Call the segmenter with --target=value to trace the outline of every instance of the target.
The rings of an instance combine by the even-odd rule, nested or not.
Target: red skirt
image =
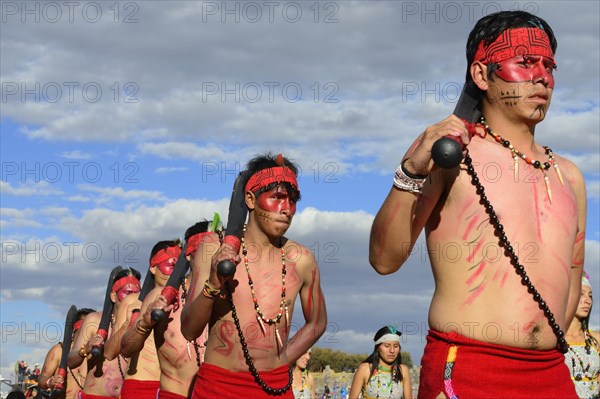
[[[275,398],[280,399],[294,399],[293,390],[289,389],[281,395],[270,395],[264,391],[260,385],[259,386],[250,372],[233,372],[211,364],[203,363],[199,369],[195,383],[192,399],[271,399]],[[276,389],[281,388],[287,385],[289,381],[289,367],[285,365],[269,371],[259,371],[259,375],[268,386]]]
[[[442,392],[449,398],[468,399],[472,398],[551,399],[578,399],[562,354],[558,350],[540,351],[510,347],[474,340],[456,333],[442,333],[429,329],[424,353],[421,363],[419,399],[434,399]]]
[[[146,380],[126,379],[123,383],[120,396],[121,399],[156,399],[157,392],[160,386],[160,381]]]
[[[159,390],[158,396],[157,399],[187,399],[187,396],[183,396],[178,394],[163,390]]]
[[[79,394],[79,399],[114,399],[118,397],[110,396],[103,396],[99,395],[87,394],[82,391],[80,391]]]

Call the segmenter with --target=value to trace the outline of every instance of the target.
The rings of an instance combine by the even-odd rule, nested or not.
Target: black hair
[[[589,322],[592,312],[593,304],[593,300],[591,306],[590,304],[590,309],[587,316],[581,320],[581,328],[584,333],[585,343],[585,349],[587,354],[590,355],[591,346],[595,346],[598,349],[600,349],[600,345],[597,339],[590,334],[589,329]]]
[[[258,172],[258,171],[269,168],[279,166],[276,161],[277,157],[270,152],[255,157],[248,162],[245,169],[248,172],[245,181],[241,182],[245,186],[250,177]],[[301,196],[300,191],[289,183],[285,182],[280,183],[274,182],[258,190],[254,193],[257,197],[262,193],[270,190],[280,184],[284,187],[290,196],[290,198],[296,202],[301,200]],[[285,157],[283,157],[284,165],[293,171],[296,176],[298,175],[298,168],[296,164]]]
[[[211,222],[212,221],[208,221],[204,220],[193,225],[188,228],[185,233],[184,238],[186,241],[191,237],[197,234],[202,233],[208,231],[209,226]]]
[[[154,246],[151,251],[151,252],[149,260],[150,262],[153,256],[161,250],[164,250],[170,247],[179,246],[182,244],[180,239],[176,239],[174,240],[166,240],[160,241],[156,244]]]
[[[141,279],[141,275],[140,272],[135,269],[130,267],[131,268],[125,268],[117,273],[116,274],[114,278],[113,284],[119,280],[125,277],[129,276],[133,276],[139,280]]]
[[[364,360],[363,363],[370,363],[370,369],[369,380],[373,377],[374,373],[378,370],[379,364],[379,358],[378,347],[382,343],[375,345],[374,349],[371,355]],[[400,366],[401,364],[401,347],[398,355],[392,364],[392,377],[393,381],[398,382],[402,381],[403,378]],[[374,341],[376,341],[383,336],[387,334],[395,334],[401,337],[401,332],[395,328],[390,326],[384,326],[377,331],[374,337]]]
[[[470,72],[470,67],[474,60],[474,57],[480,42],[487,46],[494,42],[503,32],[509,29],[533,27],[544,30],[548,36],[553,53],[555,53],[557,48],[557,41],[553,31],[549,24],[541,18],[524,11],[501,11],[482,17],[476,24],[471,31],[467,40],[466,49],[467,67],[465,85],[469,91],[475,93],[480,99],[485,95],[483,91],[479,90],[473,81]],[[493,73],[497,68],[498,64],[493,63],[488,65],[487,72],[488,78],[493,79]]]

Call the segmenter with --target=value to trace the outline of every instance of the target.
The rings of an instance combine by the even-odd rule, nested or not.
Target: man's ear
[[[117,299],[117,296],[115,292],[113,291],[111,291],[110,296],[111,301],[114,303],[116,303]]]
[[[156,271],[156,266],[150,266],[149,271],[151,274],[155,275]]]
[[[247,206],[249,211],[252,210],[254,210],[255,206],[256,198],[253,192],[247,191],[245,194],[245,200],[246,206]]]
[[[487,91],[489,87],[488,76],[487,70],[488,66],[479,61],[476,61],[471,64],[470,71],[471,76],[473,81],[480,90]]]

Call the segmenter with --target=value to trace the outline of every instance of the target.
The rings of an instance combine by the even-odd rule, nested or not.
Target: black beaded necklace
[[[499,219],[492,205],[485,194],[485,190],[479,179],[475,170],[472,164],[472,161],[467,148],[464,162],[467,167],[467,172],[471,179],[471,183],[476,187],[476,192],[480,197],[480,203],[485,207],[486,211],[489,215],[489,219],[499,240],[499,246],[504,248],[505,252],[514,268],[516,273],[521,277],[521,283],[526,286],[528,291],[543,312],[553,332],[557,336],[559,350],[563,353],[568,352],[568,345],[560,326],[556,323],[554,315],[533,284],[530,280],[525,270],[525,267],[519,263],[519,259],[505,233],[504,228]]]
[[[252,375],[264,391],[271,395],[281,395],[289,390],[293,381],[293,369],[289,367],[289,381],[283,388],[273,388],[267,385],[260,376],[249,353],[246,341],[242,331],[241,325],[239,320],[233,300],[233,295],[227,284],[225,286],[226,293],[229,300],[233,318],[238,334],[242,348],[244,357]]]

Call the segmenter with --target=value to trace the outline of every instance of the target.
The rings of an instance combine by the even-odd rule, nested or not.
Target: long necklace
[[[467,148],[464,162],[467,167],[467,173],[471,178],[471,182],[476,188],[476,192],[480,197],[480,203],[485,207],[486,211],[489,215],[489,219],[499,240],[498,245],[504,248],[506,254],[514,268],[516,273],[521,277],[521,283],[527,287],[527,291],[532,295],[533,299],[538,305],[547,319],[550,326],[557,338],[559,350],[565,354],[568,350],[568,345],[560,326],[556,323],[554,315],[533,284],[530,280],[525,270],[525,267],[519,263],[519,259],[509,241],[502,225],[492,205],[485,194],[485,189],[478,178],[475,170],[472,164],[472,160]]]
[[[257,382],[265,392],[271,395],[281,395],[289,390],[293,381],[293,369],[289,367],[288,375],[289,379],[287,384],[281,388],[273,388],[267,385],[260,376],[249,353],[246,341],[242,331],[241,325],[239,320],[233,300],[233,295],[227,283],[225,286],[227,296],[229,299],[232,315],[241,344],[244,357],[251,373]]]
[[[379,365],[377,372],[377,387],[376,398],[378,399],[382,396],[380,396],[381,386],[385,387],[383,393],[387,395],[386,398],[392,398],[393,388],[394,390],[393,372],[391,368],[389,369]],[[382,382],[383,372],[389,375],[389,383],[384,385]]]
[[[573,372],[573,379],[577,381],[581,381],[583,378],[588,376],[588,372],[590,368],[592,362],[588,362],[587,367],[585,367],[581,358],[577,352],[570,346],[569,345],[569,350],[574,356],[571,357],[572,368]],[[576,373],[575,368],[576,370],[575,358],[576,357],[578,361],[581,368],[581,373]]]
[[[285,251],[282,244],[281,247],[282,271],[282,280],[281,301],[279,305],[279,312],[275,318],[266,318],[260,308],[255,292],[252,278],[250,273],[248,256],[244,238],[247,226],[244,224],[241,240],[242,253],[244,258],[244,263],[248,278],[248,283],[250,287],[255,310],[257,314],[257,319],[263,333],[266,334],[266,330],[264,323],[271,325],[277,324],[281,319],[284,312],[285,312],[286,320],[288,328],[290,323],[286,298],[286,287],[285,280],[286,274]],[[276,336],[279,346],[283,347],[283,343],[278,329],[276,327],[275,330]]]
[[[120,352],[117,356],[117,361],[120,374],[123,380],[125,379],[125,376],[123,372],[120,359],[121,357]],[[111,315],[110,325],[113,332],[114,330],[114,324],[115,323],[114,319],[114,315]]]
[[[519,159],[523,159],[528,164],[542,171],[548,198],[551,204],[552,200],[552,195],[549,178],[546,173],[552,166],[554,169],[562,186],[564,184],[563,178],[559,167],[555,160],[553,152],[548,146],[543,146],[546,155],[548,155],[548,161],[542,163],[542,161],[534,160],[515,148],[510,142],[494,132],[492,130],[487,123],[485,118],[482,114],[479,121],[486,131],[489,134],[499,143],[510,150],[514,161],[514,178],[516,183],[518,181]]]

